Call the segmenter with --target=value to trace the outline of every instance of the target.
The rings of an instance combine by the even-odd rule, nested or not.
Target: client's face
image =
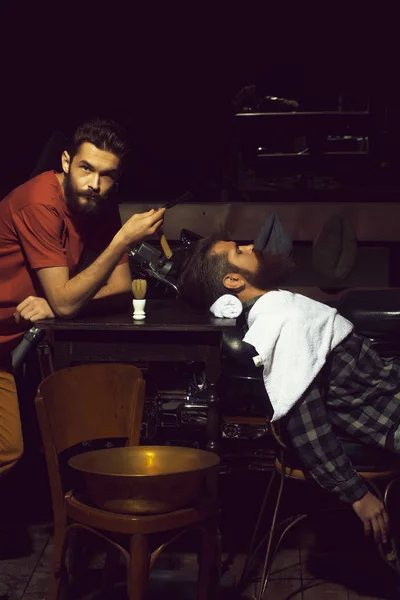
[[[253,245],[241,246],[232,241],[218,241],[214,246],[213,251],[218,254],[225,253],[230,264],[231,264],[238,268],[251,272],[255,272],[258,268],[262,254],[257,250],[255,250]]]
[[[248,284],[260,290],[265,291],[274,286],[282,270],[282,263],[280,259],[271,255],[264,255],[260,250],[255,250],[253,245],[241,246],[232,241],[220,241],[215,244],[214,249],[216,253],[225,253],[230,264],[236,267],[246,280]]]

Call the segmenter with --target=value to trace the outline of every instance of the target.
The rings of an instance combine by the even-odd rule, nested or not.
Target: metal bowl
[[[160,514],[195,505],[220,463],[220,458],[211,452],[190,448],[162,446],[140,446],[105,449],[89,452],[72,457],[68,464],[74,469],[81,472],[90,498],[94,505],[102,509],[120,513],[133,514]]]

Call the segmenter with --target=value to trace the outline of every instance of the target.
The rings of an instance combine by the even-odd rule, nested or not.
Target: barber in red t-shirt
[[[104,298],[131,291],[131,280],[127,252],[130,246],[154,234],[162,224],[164,209],[134,215],[122,226],[113,193],[128,147],[124,132],[115,122],[98,120],[84,124],[75,131],[73,146],[62,154],[62,173],[48,171],[30,180],[14,190],[0,202],[0,476],[9,470],[22,455],[23,445],[17,395],[11,364],[11,351],[17,346],[26,330],[38,319],[57,317],[73,317],[92,299]],[[97,258],[82,271],[78,267],[85,253]]]

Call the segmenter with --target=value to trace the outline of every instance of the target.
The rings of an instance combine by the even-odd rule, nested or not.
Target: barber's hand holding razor
[[[162,226],[165,210],[165,208],[156,209],[152,209],[144,213],[136,214],[134,215],[124,224],[119,233],[123,236],[126,246],[129,247],[134,244],[150,237]]]

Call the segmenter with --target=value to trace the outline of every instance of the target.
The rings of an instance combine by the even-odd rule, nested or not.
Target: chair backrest
[[[86,441],[107,438],[126,438],[128,445],[137,445],[139,442],[145,391],[145,382],[139,369],[133,365],[110,363],[77,366],[55,372],[41,382],[38,388],[35,404],[44,448],[52,495],[54,518],[56,522],[65,522],[64,495],[61,481],[58,455],[66,449]]]
[[[43,436],[43,425],[48,427],[57,454],[68,448],[85,441],[106,438],[127,438],[129,445],[138,445],[143,408],[145,383],[140,370],[135,366],[126,364],[105,363],[77,366],[58,371],[46,378],[39,386],[36,398],[36,408],[40,427]]]

